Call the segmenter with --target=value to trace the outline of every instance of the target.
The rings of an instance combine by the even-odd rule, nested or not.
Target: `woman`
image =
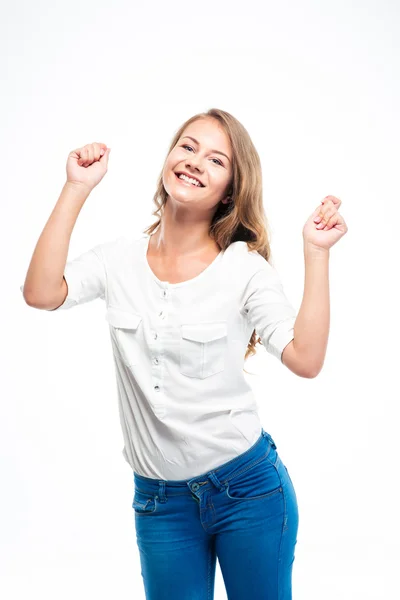
[[[341,200],[328,195],[304,225],[305,285],[303,301],[298,315],[286,297],[278,274],[269,261],[270,249],[263,206],[260,158],[245,128],[231,114],[215,108],[186,120],[173,138],[154,196],[157,220],[138,238],[122,237],[98,245],[65,265],[71,233],[84,201],[106,173],[110,149],[100,143],[89,144],[70,153],[67,164],[67,182],[35,249],[23,289],[28,305],[47,310],[65,309],[99,298],[105,299],[116,373],[121,423],[125,443],[123,454],[133,471],[135,524],[146,598],[153,600],[213,599],[216,558],[218,557],[229,600],[289,600],[298,523],[298,508],[293,484],[272,437],[260,425],[255,397],[243,376],[243,360],[254,353],[259,342],[297,376],[314,378],[323,366],[329,326],[328,268],[329,248],[348,230],[338,210]]]

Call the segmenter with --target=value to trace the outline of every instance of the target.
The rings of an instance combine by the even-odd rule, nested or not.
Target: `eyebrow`
[[[229,157],[224,153],[220,151],[216,150],[211,150],[211,152],[223,155],[224,156],[230,161]],[[184,138],[188,138],[192,140],[197,144],[200,145],[198,141],[194,138],[190,136],[183,136],[182,139]]]

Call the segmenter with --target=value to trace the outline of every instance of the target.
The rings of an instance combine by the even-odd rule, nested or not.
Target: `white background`
[[[273,437],[295,485],[300,515],[293,579],[293,600],[392,600],[400,597],[398,408],[399,310],[399,117],[399,5],[393,1],[245,1],[150,3],[40,0],[3,4],[0,42],[3,88],[1,99],[2,233],[1,237],[2,291],[0,442],[1,464],[0,525],[0,593],[4,599],[110,600],[145,599],[135,537],[132,472],[123,457],[114,370],[104,303],[100,300],[57,314],[26,306],[19,287],[23,283],[36,242],[56,202],[66,178],[65,164],[69,151],[97,140],[111,147],[108,173],[87,199],[72,235],[68,258],[73,258],[96,244],[126,234],[140,234],[154,219],[152,198],[168,145],[182,121],[213,106],[230,112],[245,125],[262,159],[265,209],[272,229],[272,256],[289,298],[299,310],[304,284],[302,225],[327,194],[338,196],[349,231],[330,251],[331,326],[325,365],[316,379],[299,379],[262,348],[245,365],[258,400],[262,425]],[[217,564],[215,599],[226,599],[222,575]]]

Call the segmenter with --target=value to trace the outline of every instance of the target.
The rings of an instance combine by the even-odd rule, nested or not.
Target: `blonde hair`
[[[211,107],[207,112],[196,114],[184,122],[175,134],[172,140],[162,169],[157,184],[157,188],[153,198],[156,208],[152,214],[159,219],[142,232],[149,235],[155,231],[161,222],[163,208],[167,200],[168,196],[163,184],[163,170],[168,156],[175,146],[186,128],[192,123],[200,119],[216,119],[225,131],[231,143],[233,176],[229,189],[229,196],[233,199],[228,204],[220,203],[213,217],[209,231],[210,235],[224,251],[234,241],[246,241],[249,250],[256,251],[268,261],[270,259],[269,224],[264,210],[262,194],[262,174],[260,158],[248,132],[240,122],[228,112]],[[253,330],[246,351],[244,360],[256,353],[256,343],[262,344],[261,338],[256,336],[256,330]]]

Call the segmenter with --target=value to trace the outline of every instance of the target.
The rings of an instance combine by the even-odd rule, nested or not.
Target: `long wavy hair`
[[[215,108],[211,108],[206,112],[196,114],[184,122],[176,132],[172,140],[157,183],[157,188],[153,198],[156,208],[152,213],[158,220],[142,232],[151,235],[161,223],[163,208],[166,203],[168,195],[163,184],[163,170],[168,156],[175,146],[186,128],[192,123],[200,119],[215,119],[222,126],[230,141],[232,149],[232,157],[233,175],[228,191],[231,201],[226,204],[220,202],[214,214],[209,231],[210,236],[224,250],[232,243],[236,241],[246,241],[249,250],[256,251],[268,261],[270,261],[269,224],[264,210],[262,192],[262,169],[259,155],[245,127],[233,116],[228,112]],[[244,360],[256,353],[256,343],[262,344],[262,340],[253,329],[246,351]]]

